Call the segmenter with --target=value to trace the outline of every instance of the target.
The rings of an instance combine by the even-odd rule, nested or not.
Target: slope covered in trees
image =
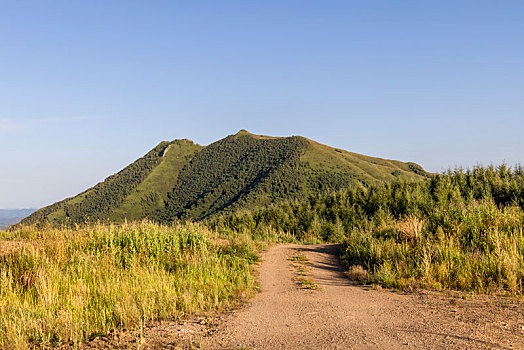
[[[252,210],[242,210],[215,217],[209,221],[212,225],[225,227],[238,231],[247,230],[264,230],[268,228],[298,236],[307,235],[323,240],[337,240],[334,236],[340,236],[357,228],[368,227],[370,223],[397,219],[410,216],[414,216],[427,218],[439,211],[448,211],[453,208],[465,209],[478,203],[488,202],[499,208],[514,206],[524,210],[524,170],[520,168],[511,169],[504,165],[497,168],[491,167],[477,167],[472,170],[459,169],[440,175],[436,175],[431,178],[415,181],[397,180],[390,182],[376,183],[369,186],[354,186],[321,193],[311,193],[300,198],[289,200]]]
[[[210,145],[196,155],[181,172],[177,185],[169,195],[164,209],[158,212],[157,220],[166,222],[186,218],[199,220],[218,213],[231,212],[237,209],[260,207],[289,198],[300,198],[308,194],[392,180],[398,177],[412,179],[421,178],[410,166],[426,174],[420,167],[396,161],[392,161],[368,157],[332,148],[298,136],[282,138],[252,135],[245,131],[235,134]]]
[[[354,188],[401,179],[408,181],[425,178],[429,176],[421,167],[415,164],[369,157],[325,146],[303,137],[274,137],[254,135],[243,130],[204,147],[187,140],[179,140],[161,143],[143,157],[121,171],[83,193],[39,210],[22,223],[27,224],[48,222],[53,224],[78,223],[89,221],[102,221],[115,222],[148,218],[163,222],[171,222],[177,219],[199,220],[245,208],[251,209],[286,200],[303,198],[307,196],[345,188]]]

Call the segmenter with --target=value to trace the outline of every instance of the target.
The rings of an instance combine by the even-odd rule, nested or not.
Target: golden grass
[[[345,273],[348,278],[355,281],[362,282],[368,282],[370,278],[370,275],[368,271],[364,269],[361,265],[352,265]]]
[[[414,215],[409,215],[404,217],[403,217],[395,223],[395,228],[402,238],[407,239],[417,239],[421,234],[423,229],[426,222],[424,219],[419,218]]]

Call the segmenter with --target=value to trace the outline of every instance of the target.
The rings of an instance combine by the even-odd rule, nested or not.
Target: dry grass
[[[370,275],[368,271],[364,269],[361,265],[352,265],[349,269],[349,270],[345,272],[346,275],[349,279],[363,283],[368,282],[370,278]]]
[[[395,228],[399,235],[404,239],[411,240],[418,239],[422,233],[425,225],[426,221],[417,217],[414,215],[409,215],[402,218],[395,223]]]

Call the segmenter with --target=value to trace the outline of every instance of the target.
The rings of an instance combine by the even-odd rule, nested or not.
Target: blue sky
[[[186,137],[205,145],[243,128],[255,133],[275,135],[302,135],[326,144],[369,155],[417,162],[434,173],[459,165],[470,167],[476,164],[524,163],[524,2],[520,1],[205,1],[150,1],[0,1],[0,207],[40,207],[80,192],[137,159],[161,141]]]

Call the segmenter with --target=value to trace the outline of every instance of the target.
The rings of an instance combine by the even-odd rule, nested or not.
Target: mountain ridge
[[[414,180],[432,176],[418,164],[367,156],[324,145],[301,136],[279,137],[251,134],[245,129],[203,147],[188,139],[161,142],[149,152],[119,172],[81,193],[41,209],[21,221],[27,225],[48,222],[52,224],[76,224],[88,221],[120,222],[126,220],[137,220],[147,218],[161,222],[171,222],[179,219],[202,220],[214,215],[245,208],[254,208],[283,200],[302,196],[306,193],[334,190],[349,186],[366,186],[374,183],[399,179]]]

